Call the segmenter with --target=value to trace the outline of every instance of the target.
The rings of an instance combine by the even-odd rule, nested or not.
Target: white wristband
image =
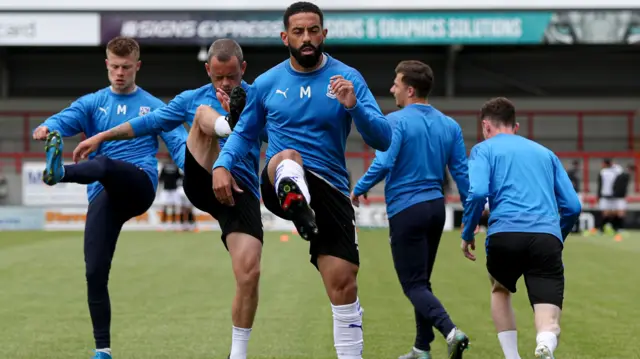
[[[215,120],[214,126],[215,134],[219,137],[227,137],[231,134],[231,129],[227,120],[225,116],[221,116],[216,119]]]

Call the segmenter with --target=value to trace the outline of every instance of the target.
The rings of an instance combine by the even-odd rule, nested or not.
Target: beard
[[[310,44],[303,44],[298,50],[290,45],[289,44],[289,49],[291,54],[302,67],[307,69],[315,67],[318,63],[320,59],[324,49],[324,43],[321,43],[316,47]],[[308,49],[309,48],[313,49],[313,53],[309,55],[304,55],[300,52],[304,49]]]

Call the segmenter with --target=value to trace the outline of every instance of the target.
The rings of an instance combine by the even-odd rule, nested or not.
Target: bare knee
[[[213,117],[213,109],[208,106],[200,105],[196,110],[191,128],[190,128],[188,137],[188,141],[201,141],[213,137],[213,133],[206,133],[202,128],[207,126],[205,126],[207,119],[211,120]]]
[[[268,174],[272,184],[275,180],[275,174],[277,166],[284,160],[291,160],[297,163],[301,166],[303,166],[303,161],[300,153],[295,150],[288,149],[280,152],[274,155],[270,160],[268,164]]]
[[[299,152],[295,150],[289,149],[280,152],[276,154],[273,158],[279,159],[278,160],[278,162],[287,159],[293,160],[302,165],[302,158]]]
[[[211,169],[219,152],[219,149],[217,137],[213,136],[214,130],[214,121],[216,113],[214,109],[205,105],[200,105],[197,109],[187,140],[187,148],[199,165],[211,172]]]
[[[357,283],[356,276],[348,273],[342,274],[334,274],[332,278],[329,278],[330,285],[326,288],[329,298],[334,305],[343,305],[355,302],[357,295]]]
[[[254,291],[258,286],[261,272],[260,265],[258,261],[250,262],[248,261],[241,264],[235,271],[236,282],[238,287],[245,291]]]
[[[490,275],[491,287],[491,293],[494,294],[502,294],[507,296],[511,296],[511,292],[504,286],[492,277]]]
[[[511,294],[511,292],[506,288],[500,284],[498,283],[497,283],[492,286],[491,291],[492,294],[501,294],[506,296],[510,296]]]
[[[221,116],[216,110],[209,106],[205,105],[200,105],[196,110],[194,117],[193,124],[190,131],[190,135],[193,131],[193,135],[200,135],[210,137],[214,137],[213,135],[215,132],[215,120]]]
[[[213,119],[215,115],[215,110],[209,106],[204,105],[200,105],[196,110],[193,121],[195,126],[196,123],[199,124],[206,119]]]
[[[320,256],[318,259],[318,265],[328,295],[332,304],[337,305],[344,305],[354,303],[357,298],[357,275],[358,267],[354,264],[348,262],[342,259],[330,256]]]

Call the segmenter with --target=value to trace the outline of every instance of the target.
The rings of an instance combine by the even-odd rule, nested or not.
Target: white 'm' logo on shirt
[[[310,86],[308,86],[305,88],[301,86],[300,89],[300,99],[301,97],[302,99],[305,94],[309,99],[311,96],[311,90]]]

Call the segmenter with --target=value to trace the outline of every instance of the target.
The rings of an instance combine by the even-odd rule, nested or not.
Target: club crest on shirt
[[[336,99],[336,95],[335,94],[332,90],[331,88],[331,84],[329,84],[327,88],[327,91],[326,96],[332,99]]]
[[[141,106],[139,110],[139,116],[142,116],[150,112],[150,107],[145,106]]]

